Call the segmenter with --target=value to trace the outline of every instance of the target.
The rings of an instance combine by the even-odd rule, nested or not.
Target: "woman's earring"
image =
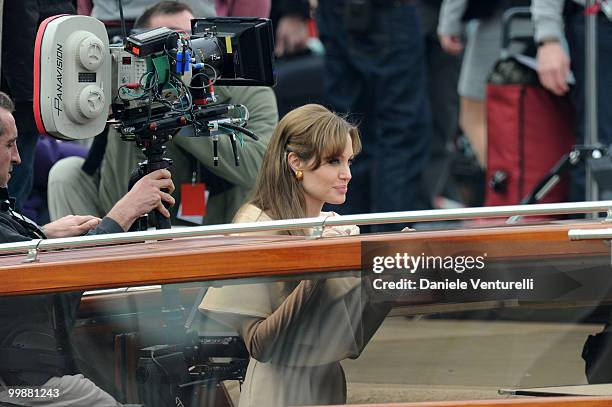
[[[295,174],[295,176],[297,180],[298,181],[302,181],[304,176],[302,170],[297,170]]]

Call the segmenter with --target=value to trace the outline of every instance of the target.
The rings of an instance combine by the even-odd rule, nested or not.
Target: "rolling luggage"
[[[532,40],[528,37],[511,36],[511,27],[513,20],[529,18],[529,8],[513,8],[504,13],[502,43],[502,58],[495,66],[488,79],[486,98],[487,130],[488,138],[486,178],[487,182],[485,206],[510,205],[522,203],[544,202],[549,203],[567,201],[569,190],[568,174],[564,174],[559,182],[549,190],[545,188],[538,194],[532,194],[564,155],[571,151],[575,143],[574,126],[574,111],[568,96],[559,97],[544,89],[538,81],[537,73],[530,64],[533,60],[521,55],[507,56],[510,42]]]

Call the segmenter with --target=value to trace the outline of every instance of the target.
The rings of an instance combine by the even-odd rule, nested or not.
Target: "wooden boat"
[[[486,255],[487,270],[510,278],[527,273],[536,281],[553,282],[560,278],[571,285],[561,284],[558,290],[542,289],[535,295],[522,295],[514,291],[483,295],[472,290],[456,293],[443,290],[434,294],[428,289],[412,295],[394,297],[394,308],[387,319],[417,315],[448,314],[456,311],[525,309],[532,310],[547,308],[561,310],[559,315],[570,315],[568,322],[574,327],[597,310],[606,310],[612,296],[612,281],[610,274],[610,245],[604,240],[569,240],[569,230],[607,228],[603,221],[578,221],[498,227],[476,227],[446,230],[367,235],[337,238],[312,239],[271,236],[206,236],[41,252],[35,262],[27,262],[27,254],[6,255],[0,258],[0,296],[34,295],[86,290],[81,302],[78,321],[72,340],[79,354],[89,356],[81,367],[126,402],[143,401],[138,392],[138,367],[143,348],[172,342],[193,343],[194,338],[183,338],[185,323],[208,342],[235,351],[231,333],[214,323],[201,321],[194,305],[200,302],[205,287],[259,281],[278,281],[309,278],[330,278],[341,275],[357,275],[371,269],[371,258],[364,257],[364,253],[389,254],[408,251],[417,255],[452,256],[481,253]],[[467,401],[470,397],[465,394],[458,401],[422,404],[426,406],[553,405],[572,407],[612,405],[612,397],[582,398]],[[215,381],[213,386],[202,386],[209,392],[200,405],[232,405],[227,390]],[[217,355],[208,354],[203,357],[212,363]],[[522,377],[513,384],[530,384]],[[384,369],[393,371],[394,366],[385,365]],[[399,401],[382,397],[378,401]],[[550,385],[572,384],[546,382]],[[351,377],[349,368],[349,402]],[[176,319],[169,323],[168,315]],[[409,407],[421,404],[401,404]]]

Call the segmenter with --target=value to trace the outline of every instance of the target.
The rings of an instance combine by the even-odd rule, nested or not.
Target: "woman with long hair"
[[[346,400],[346,382],[340,361],[346,358],[357,358],[388,312],[388,305],[368,302],[358,276],[325,279],[230,285],[219,288],[210,288],[200,306],[200,310],[214,319],[235,329],[243,338],[251,357],[238,406],[266,406],[344,404]],[[322,106],[310,104],[291,111],[280,121],[266,152],[252,199],[237,214],[233,222],[252,222],[321,216],[324,203],[339,204],[344,202],[351,177],[350,164],[361,147],[357,128]],[[338,236],[359,234],[357,226],[325,228],[322,236]],[[309,235],[309,229],[281,233],[296,235]]]

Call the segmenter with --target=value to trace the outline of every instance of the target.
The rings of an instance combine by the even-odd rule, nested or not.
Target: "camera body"
[[[218,384],[226,380],[236,380],[242,383],[245,378],[249,360],[249,355],[242,340],[235,336],[212,336],[200,337],[185,332],[185,342],[180,344],[170,344],[156,345],[140,349],[136,374],[140,402],[147,406],[156,407],[162,407],[172,405],[182,405],[186,407],[201,405],[201,390],[206,389],[213,395]]]

